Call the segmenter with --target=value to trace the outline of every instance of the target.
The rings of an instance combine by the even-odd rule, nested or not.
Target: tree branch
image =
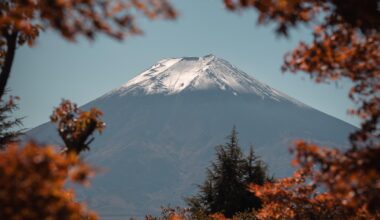
[[[5,36],[7,44],[7,50],[5,58],[4,64],[2,67],[0,75],[0,100],[4,94],[7,83],[10,75],[15,53],[17,42],[18,31],[14,31],[10,34],[5,34]]]

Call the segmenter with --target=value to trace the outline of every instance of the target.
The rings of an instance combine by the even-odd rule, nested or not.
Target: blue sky
[[[227,60],[250,75],[267,84],[321,111],[358,126],[358,120],[346,114],[348,108],[353,106],[347,95],[349,86],[347,82],[334,83],[330,85],[315,84],[304,74],[282,74],[280,68],[284,54],[294,48],[300,40],[310,41],[309,27],[301,27],[297,30],[292,31],[289,39],[277,37],[273,31],[273,26],[256,26],[256,14],[253,10],[237,13],[232,13],[225,10],[221,0],[174,0],[173,3],[181,15],[176,21],[148,21],[140,18],[138,22],[145,32],[142,36],[126,38],[122,43],[100,35],[92,43],[80,38],[76,43],[71,43],[64,40],[56,33],[49,31],[42,33],[36,44],[33,48],[23,47],[17,50],[9,87],[12,95],[17,95],[21,97],[19,115],[26,116],[24,123],[28,129],[47,121],[54,107],[58,105],[63,97],[81,105],[86,103],[123,84],[133,77],[163,58],[189,56],[202,56],[210,53]]]

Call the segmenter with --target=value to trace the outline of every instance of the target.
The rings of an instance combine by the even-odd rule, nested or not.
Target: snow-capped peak
[[[235,95],[253,93],[263,98],[270,98],[278,101],[285,99],[293,102],[297,102],[286,95],[271,88],[238,69],[225,60],[211,54],[201,57],[188,57],[165,59],[160,61],[147,70],[138,75],[132,79],[115,91],[120,95],[129,94],[144,94],[148,95],[155,94],[167,94],[165,95],[177,94],[183,91],[192,91],[216,89],[225,91]]]

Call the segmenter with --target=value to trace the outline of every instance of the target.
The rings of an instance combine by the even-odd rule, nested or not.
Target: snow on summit
[[[223,91],[230,92],[235,95],[253,93],[263,98],[269,98],[279,101],[284,99],[293,102],[298,102],[288,96],[262,83],[235,67],[225,60],[210,54],[202,57],[188,57],[165,59],[160,61],[147,70],[138,75],[111,93],[120,95],[133,94],[144,94],[148,95],[155,94],[164,94],[166,95],[177,94],[183,91],[193,91],[218,89]]]

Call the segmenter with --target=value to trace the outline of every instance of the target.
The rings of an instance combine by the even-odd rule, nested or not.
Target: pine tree
[[[267,181],[270,179],[267,175],[267,167],[265,163],[261,160],[260,161],[260,157],[256,156],[252,146],[251,144],[249,151],[249,152],[246,158],[246,164],[244,168],[245,177],[245,181],[247,184],[252,183],[254,183],[258,185],[262,185]]]
[[[14,127],[18,127],[22,126],[22,118],[12,118],[11,113],[18,109],[18,105],[16,104],[14,100],[19,98],[15,97],[15,98],[11,97],[10,98],[7,102],[0,100],[0,150],[5,148],[6,145],[17,141],[20,135],[22,135],[24,130],[17,129]]]
[[[254,153],[252,147],[247,157],[244,156],[238,143],[238,138],[236,128],[234,127],[229,137],[228,135],[228,142],[224,145],[216,146],[216,159],[207,171],[206,179],[203,184],[199,186],[199,190],[198,194],[186,200],[194,213],[204,213],[208,214],[217,213],[223,213],[226,217],[230,217],[239,212],[251,211],[253,209],[257,209],[261,207],[261,201],[253,194],[247,190],[248,183],[263,184],[267,178],[266,175],[266,167],[262,161],[258,160]]]

